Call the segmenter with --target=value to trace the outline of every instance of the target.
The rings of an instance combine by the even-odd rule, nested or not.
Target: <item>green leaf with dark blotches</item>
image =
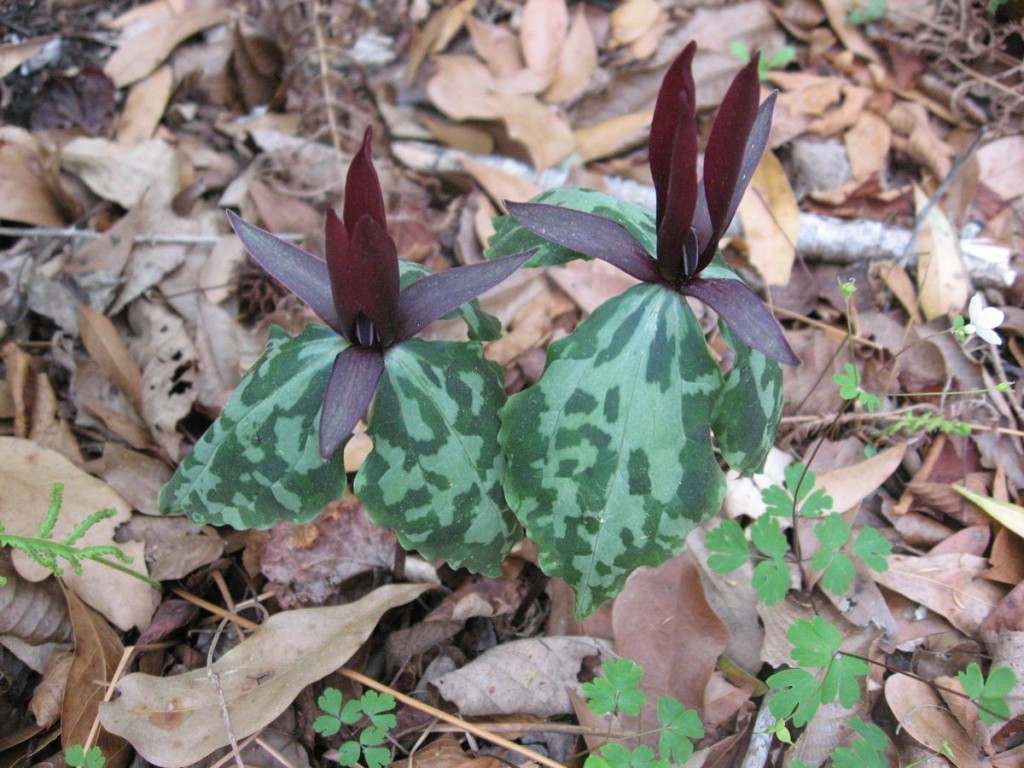
[[[219,417],[200,439],[159,494],[159,507],[162,514],[186,513],[195,524],[229,525],[238,529],[265,529],[283,521],[305,523],[320,514],[326,504],[343,496],[346,485],[342,451],[325,463],[318,450],[321,403],[334,359],[348,343],[326,325],[309,325],[293,340],[281,329],[273,326],[265,353],[243,378]]]
[[[651,254],[656,253],[655,225],[653,212],[639,205],[587,188],[550,189],[532,198],[530,202],[556,205],[605,217],[622,225]],[[495,234],[490,237],[485,255],[489,260],[539,247],[538,253],[526,263],[525,267],[532,267],[556,265],[587,257],[551,242],[531,232],[519,224],[509,214],[494,218]]]
[[[783,409],[782,368],[781,364],[750,348],[731,331],[725,323],[719,321],[720,332],[734,353],[734,360],[712,413],[712,425],[718,445],[729,466],[745,476],[761,471],[768,454],[774,444]]]
[[[502,559],[520,535],[520,529],[503,496],[504,459],[497,441],[499,410],[506,400],[499,366],[484,359],[479,343],[431,342],[411,338],[387,350],[384,373],[379,384],[368,428],[374,446],[355,479],[354,490],[376,524],[394,529],[402,545],[429,558],[443,558],[450,564],[497,577]]]
[[[503,412],[499,438],[509,460],[506,491],[509,501],[540,551],[540,564],[547,574],[564,578],[577,592],[577,614],[584,617],[621,590],[628,575],[640,565],[658,566],[679,552],[691,528],[719,510],[724,492],[724,476],[713,453],[709,415],[723,378],[709,353],[698,322],[682,296],[656,285],[641,284],[606,302],[571,335],[549,346],[546,369],[539,383],[512,397]]]

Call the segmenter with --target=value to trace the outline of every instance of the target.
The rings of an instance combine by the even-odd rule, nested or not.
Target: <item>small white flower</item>
[[[963,330],[967,335],[975,334],[990,344],[1000,345],[1002,340],[995,330],[1004,321],[1004,312],[993,307],[984,307],[982,293],[976,293],[971,299],[968,306],[969,316],[969,323],[965,325]]]

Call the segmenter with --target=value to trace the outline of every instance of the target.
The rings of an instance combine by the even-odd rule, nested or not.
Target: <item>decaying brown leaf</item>
[[[195,762],[228,743],[217,686],[223,694],[236,738],[242,739],[268,724],[291,704],[299,690],[340,668],[369,636],[385,611],[413,600],[431,586],[408,584],[381,587],[358,601],[346,605],[288,611],[272,615],[254,634],[218,659],[210,669],[198,669],[185,674],[162,678],[136,673],[123,677],[116,687],[120,697],[100,706],[100,721],[105,729],[128,740],[144,758],[160,766],[184,766]]]

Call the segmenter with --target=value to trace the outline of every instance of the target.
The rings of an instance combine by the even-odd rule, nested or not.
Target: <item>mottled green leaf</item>
[[[375,447],[357,474],[354,488],[375,524],[393,528],[403,546],[430,558],[443,558],[454,567],[464,567],[493,576],[500,575],[500,562],[518,537],[520,528],[502,496],[504,460],[497,441],[498,411],[505,399],[500,368],[484,359],[478,343],[432,342],[410,339],[388,350],[368,428]]]
[[[659,565],[680,551],[686,536],[694,526],[720,509],[725,479],[713,453],[710,432],[710,412],[723,378],[710,356],[701,329],[683,297],[656,285],[642,284],[605,303],[571,335],[549,346],[546,371],[536,385],[512,397],[503,412],[500,440],[510,461],[505,494],[540,551],[540,565],[548,574],[563,577],[576,590],[578,615],[587,615],[622,588],[627,576],[640,565]]]
[[[159,494],[159,508],[163,514],[184,512],[197,524],[229,525],[239,529],[266,529],[281,521],[303,523],[319,515],[326,504],[343,496],[346,484],[342,452],[325,462],[319,455],[319,426],[321,405],[331,366],[347,342],[327,326],[310,325],[293,340],[280,328],[273,327],[265,353],[243,378],[220,416],[201,438]]]
[[[712,425],[717,442],[729,466],[746,476],[761,471],[775,439],[783,409],[782,367],[779,363],[750,348],[720,321],[719,328],[722,335],[734,352],[734,362],[712,412]]]
[[[572,209],[603,216],[619,223],[638,240],[649,254],[656,253],[656,232],[653,212],[638,205],[587,188],[550,189],[534,197],[530,202],[562,206]],[[525,251],[539,246],[539,252],[524,266],[532,267],[562,264],[585,257],[578,253],[550,242],[521,226],[511,216],[505,215],[495,219],[495,233],[490,239],[484,257],[491,259]]]

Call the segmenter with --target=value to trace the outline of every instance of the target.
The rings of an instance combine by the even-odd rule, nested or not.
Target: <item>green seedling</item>
[[[366,691],[360,698],[344,702],[342,693],[336,688],[328,687],[318,699],[318,704],[323,713],[314,722],[313,729],[323,737],[330,737],[339,733],[343,727],[360,725],[358,738],[345,740],[338,748],[338,763],[343,766],[355,766],[362,760],[366,768],[383,768],[390,764],[392,756],[390,748],[383,746],[390,730],[396,726],[397,722],[394,712],[395,700],[390,694],[381,694],[371,690]]]

